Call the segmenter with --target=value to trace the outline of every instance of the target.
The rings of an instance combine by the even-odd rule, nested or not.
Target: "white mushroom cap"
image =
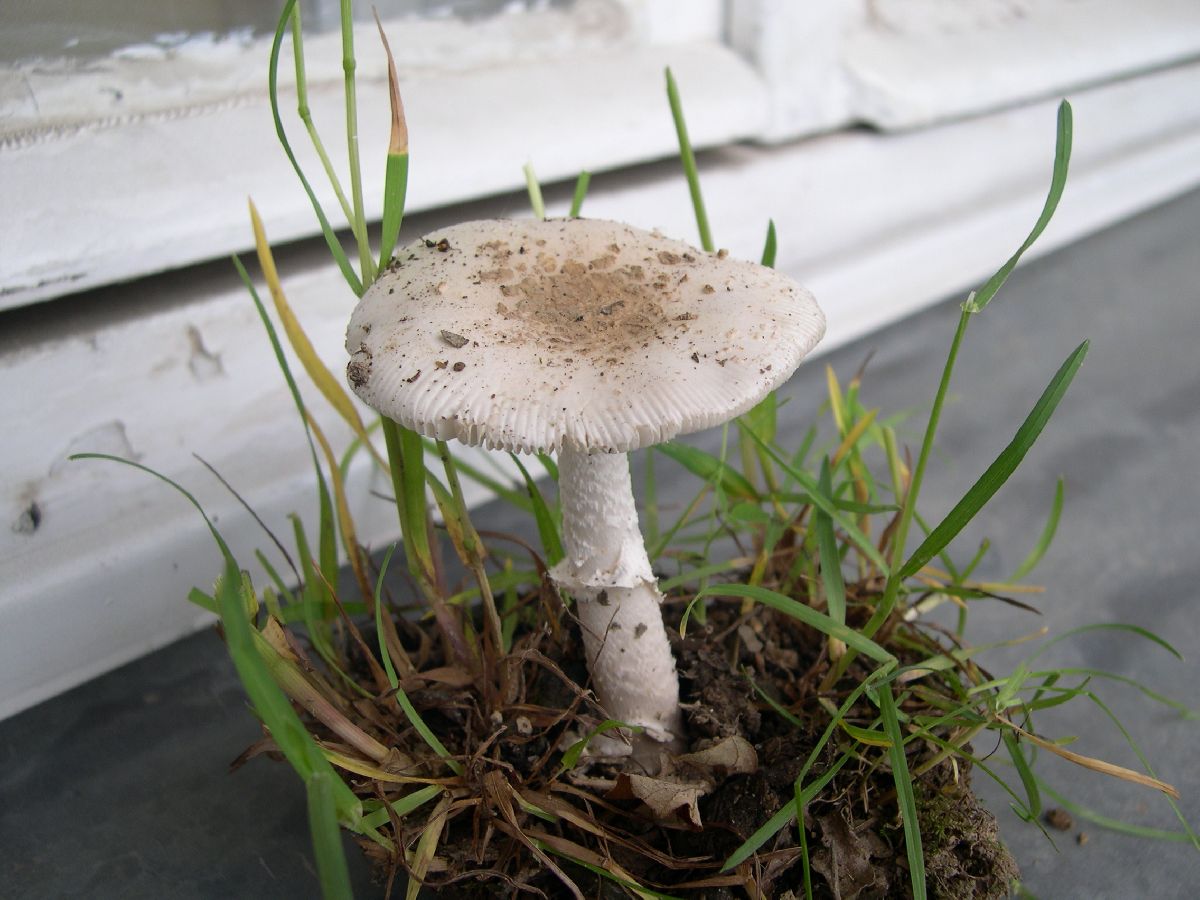
[[[761,266],[699,251],[684,243],[608,220],[476,220],[447,228],[398,252],[392,265],[362,297],[347,328],[348,380],[363,401],[403,426],[432,437],[523,452],[569,449],[625,452],[718,424],[746,411],[788,378],[824,333],[825,319],[810,293],[785,276]]]

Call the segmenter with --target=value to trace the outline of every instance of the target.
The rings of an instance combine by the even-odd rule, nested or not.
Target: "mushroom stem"
[[[563,515],[562,534],[565,557],[551,572],[556,583],[575,598],[577,615],[582,629],[588,666],[599,699],[611,718],[644,728],[647,735],[661,742],[671,742],[683,736],[678,679],[661,612],[662,601],[639,527],[626,453],[595,453],[565,448],[559,452],[559,492]]]

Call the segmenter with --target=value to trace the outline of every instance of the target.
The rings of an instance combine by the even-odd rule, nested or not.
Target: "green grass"
[[[828,423],[813,423],[799,447],[779,444],[777,424],[791,413],[770,396],[726,430],[719,456],[676,442],[646,452],[643,502],[648,545],[657,569],[677,572],[660,585],[683,610],[681,630],[732,598],[743,614],[759,608],[808,628],[829,662],[818,705],[822,725],[784,806],[763,812],[763,825],[713,869],[751,874],[754,857],[795,822],[806,896],[814,890],[804,812],[838,778],[882,768],[890,773],[914,897],[927,896],[917,796],[920,775],[953,756],[1001,782],[1021,816],[1036,821],[1045,794],[1101,826],[1162,840],[1200,842],[1138,746],[1091,685],[1099,680],[1129,684],[1180,715],[1195,715],[1187,707],[1115,672],[1041,666],[1038,658],[1061,639],[1086,639],[1087,626],[1046,640],[1008,675],[985,675],[973,658],[980,648],[946,646],[900,615],[927,594],[958,600],[958,638],[965,638],[971,604],[1008,592],[1041,561],[1056,532],[1066,493],[1059,480],[1041,534],[1005,585],[980,585],[970,580],[987,543],[958,565],[953,541],[1012,476],[1049,421],[1085,361],[1086,340],[1066,357],[1010,441],[945,517],[930,528],[917,510],[955,368],[971,320],[986,308],[1053,215],[1066,185],[1072,142],[1072,110],[1065,101],[1058,110],[1056,151],[1044,209],[1018,250],[964,303],[931,404],[915,465],[910,472],[894,429],[912,410],[888,417],[864,404],[864,380],[856,374],[844,388],[829,370]],[[519,458],[524,490],[455,457],[450,449],[385,420],[380,425],[387,458],[370,444],[370,432],[313,352],[286,304],[257,218],[260,257],[291,347],[357,436],[339,461],[314,423],[274,324],[241,260],[233,261],[259,313],[310,446],[319,514],[312,541],[297,517],[292,549],[282,549],[292,576],[278,573],[258,550],[270,583],[256,587],[210,521],[224,564],[212,594],[193,589],[192,600],[220,616],[229,650],[254,710],[306,786],[315,860],[324,897],[351,896],[338,827],[421,878],[438,850],[444,825],[487,802],[508,840],[569,880],[547,854],[603,878],[635,897],[672,896],[635,879],[600,850],[612,835],[574,806],[531,801],[509,782],[484,781],[486,796],[472,794],[474,760],[447,747],[428,706],[414,702],[430,674],[419,667],[430,651],[401,636],[401,608],[383,587],[391,549],[372,579],[342,487],[351,456],[365,449],[390,473],[412,603],[430,640],[441,648],[440,679],[469,679],[483,708],[501,710],[514,689],[508,653],[523,632],[561,628],[566,620],[548,614],[545,568],[562,558],[558,511]],[[403,220],[409,169],[407,128],[389,47],[391,137],[386,157],[383,217],[377,250],[364,214],[350,1],[341,0],[349,196],[308,112],[301,24],[296,0],[286,0],[272,47],[268,83],[275,128],[348,287],[346,311],[391,259]],[[1134,828],[1068,803],[1036,770],[1040,753],[1056,753],[1104,774],[1145,784],[1166,794],[1182,825],[1179,832]],[[1035,715],[1066,702],[1090,703],[1125,736],[1144,771],[1134,772],[1073,754],[1035,732]],[[278,71],[289,34],[298,83],[298,113],[349,227],[360,265],[356,272],[290,145],[279,108]],[[471,480],[533,518],[541,546],[523,548],[474,528],[459,480]],[[678,86],[667,70],[667,93],[702,248],[714,248]],[[664,469],[693,483],[693,500],[670,518],[656,501]],[[602,720],[557,754],[553,779],[575,768],[589,741],[620,724]],[[973,756],[966,744],[987,730],[999,736],[1011,765],[1010,774]],[[298,621],[322,665],[301,663],[284,634]],[[802,715],[754,684],[767,713],[802,729]],[[460,559],[474,586],[456,590],[446,582],[445,542]],[[338,567],[350,562],[362,597],[336,595]],[[524,168],[533,215],[545,217],[543,192],[530,164]],[[1146,629],[1104,623],[1167,651],[1179,655],[1165,640]],[[761,264],[774,266],[779,247],[774,221],[768,221]],[[579,216],[592,177],[584,170],[576,182],[569,216]],[[555,836],[520,823],[524,814],[575,830]],[[353,712],[366,699],[393,725]],[[744,553],[722,558],[717,549],[731,540]],[[922,533],[915,549],[909,547],[914,522]],[[482,600],[482,627],[470,606]],[[555,478],[554,461],[542,457],[543,468]],[[442,523],[429,515],[431,493]]]

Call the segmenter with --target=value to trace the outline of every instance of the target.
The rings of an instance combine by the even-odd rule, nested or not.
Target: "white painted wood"
[[[292,240],[318,233],[316,218],[277,142],[263,84],[269,43],[201,40],[170,51],[137,47],[82,72],[76,64],[37,62],[0,71],[0,310],[245,250],[251,243],[243,214],[246,195],[254,195],[273,240]],[[604,170],[666,155],[676,146],[662,85],[664,66],[671,65],[688,93],[690,130],[698,147],[722,144],[758,132],[765,113],[758,77],[734,53],[704,38],[716,28],[715,2],[707,0],[672,27],[662,4],[644,0],[587,0],[568,11],[498,17],[480,26],[451,22],[391,23],[392,42],[403,63],[402,85],[413,151],[409,210],[416,211],[522,188],[521,164],[530,160],[544,181],[573,177],[581,167]],[[373,29],[357,29],[359,130],[367,217],[379,219],[389,120],[385,61]],[[336,35],[306,42],[310,105],[332,159],[344,160],[341,57]],[[345,223],[295,112],[295,92],[288,88],[281,102],[291,141],[333,224]],[[280,66],[287,84],[291,69],[290,56]]]
[[[730,41],[756,67],[767,84],[770,112],[763,138],[782,140],[862,122],[881,129],[901,130],[1067,93],[1091,85],[1200,57],[1200,5],[1191,0],[1020,0],[888,0],[731,0]]]
[[[851,35],[864,27],[868,0],[806,0],[800,3],[783,0],[730,0],[729,39],[732,46],[754,65],[765,81],[769,107],[768,119],[760,136],[766,140],[779,141],[840,128],[854,120],[855,100],[844,62],[846,45]]]
[[[6,422],[0,504],[7,527],[0,528],[0,716],[13,713],[194,629],[203,619],[182,600],[189,586],[208,584],[219,568],[216,554],[195,513],[161,484],[108,463],[65,463],[66,453],[98,448],[130,455],[191,486],[241,553],[266,544],[253,525],[191,457],[195,451],[220,469],[283,537],[290,532],[286,513],[298,510],[311,525],[314,504],[307,448],[251,306],[229,270],[220,265],[152,279],[9,317],[0,339],[0,421]],[[1016,248],[1037,215],[1048,180],[1054,132],[1054,103],[1045,102],[899,136],[854,131],[771,148],[740,147],[701,156],[702,174],[717,243],[740,256],[757,258],[768,214],[780,225],[780,266],[813,289],[830,319],[826,349],[981,280]],[[1045,251],[1200,183],[1200,66],[1192,64],[1076,94],[1076,163],[1058,216],[1035,250]],[[584,211],[695,240],[686,189],[674,162],[598,179]],[[341,342],[352,301],[317,240],[279,256],[287,288],[316,345],[335,371],[343,366]],[[363,538],[378,547],[396,535],[390,510],[366,498],[372,483],[360,465],[351,478]],[[419,218],[413,228],[431,228],[447,218],[522,212],[518,201],[501,201]],[[313,402],[334,443],[344,445],[346,432]],[[27,512],[37,502],[41,525],[30,534]],[[436,176],[432,160],[418,178]]]
[[[867,26],[853,33],[846,46],[846,66],[855,97],[855,116],[885,129],[905,129],[1009,106],[1028,99],[1063,95],[1082,87],[1200,57],[1200,5],[1192,0],[1151,0],[1135,3],[1115,0],[991,0],[966,4],[950,0],[873,0]]]

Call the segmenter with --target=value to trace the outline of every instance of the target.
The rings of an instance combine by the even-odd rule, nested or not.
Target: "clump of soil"
[[[346,701],[358,727],[392,749],[393,758],[378,768],[396,779],[351,776],[351,785],[364,799],[393,801],[413,791],[409,778],[434,779],[449,792],[379,829],[408,856],[360,839],[390,892],[412,863],[415,843],[427,827],[438,828],[441,840],[422,880],[445,897],[628,897],[620,881],[632,881],[679,897],[804,897],[805,868],[797,828],[791,823],[730,872],[721,871],[727,857],[794,796],[795,781],[829,723],[829,714],[869,672],[856,662],[833,685],[822,685],[831,666],[824,636],[762,606],[743,611],[738,600],[712,603],[705,625],[682,638],[671,628],[682,684],[690,757],[664,761],[661,772],[638,772],[632,760],[613,763],[587,758],[565,767],[562,753],[606,719],[589,692],[578,631],[547,584],[526,599],[540,626],[517,635],[509,655],[474,671],[436,636],[399,617],[396,624],[416,671],[401,680],[406,695],[464,771],[456,776],[427,748],[389,693]],[[887,749],[856,743],[840,732],[819,753],[805,780],[816,781],[852,746],[858,748],[806,808],[804,825],[814,896],[848,900],[910,896],[910,879]],[[997,835],[995,819],[974,798],[965,761],[944,760],[930,766],[915,783],[930,897],[997,898],[1007,896],[1018,869]],[[878,636],[923,657],[940,650],[931,634],[901,621]],[[370,637],[346,642],[363,684],[372,665],[361,649],[375,644]],[[907,756],[910,770],[917,773],[941,748],[913,741]],[[879,713],[865,698],[845,720],[867,728]],[[314,720],[311,730],[327,745],[349,752],[340,739]],[[923,704],[913,694],[902,709],[912,714]],[[677,621],[682,605],[675,597],[665,608]],[[927,692],[940,690],[933,674],[922,681]]]

